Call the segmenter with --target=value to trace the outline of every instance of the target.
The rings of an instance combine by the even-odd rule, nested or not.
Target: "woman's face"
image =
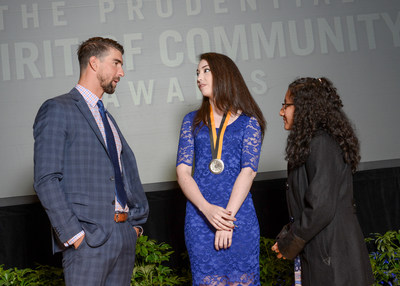
[[[295,107],[289,90],[287,90],[285,97],[284,102],[280,111],[280,116],[284,117],[283,118],[284,124],[284,129],[287,130],[291,130],[292,126],[293,126],[294,116]]]
[[[210,98],[208,99],[213,99],[213,79],[211,71],[207,61],[203,59],[199,62],[198,67],[196,72],[197,74],[197,84],[203,96]]]

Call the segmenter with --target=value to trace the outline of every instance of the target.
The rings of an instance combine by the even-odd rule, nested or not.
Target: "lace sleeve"
[[[176,166],[181,165],[179,164],[183,163],[189,166],[192,166],[193,162],[194,148],[194,140],[192,131],[193,113],[189,113],[184,117],[181,128],[178,147],[177,158]]]
[[[261,149],[262,141],[262,135],[260,126],[258,122],[255,117],[251,117],[247,123],[245,132],[244,137],[242,155],[242,168],[251,167],[257,173]]]

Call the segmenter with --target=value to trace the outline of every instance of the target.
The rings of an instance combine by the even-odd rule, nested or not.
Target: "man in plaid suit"
[[[95,37],[84,42],[79,46],[78,53],[80,68],[80,77],[77,85],[68,93],[48,100],[40,107],[34,123],[34,188],[50,220],[53,230],[53,242],[54,252],[63,251],[63,266],[66,285],[84,286],[114,285],[130,285],[134,261],[136,241],[142,230],[140,226],[148,219],[148,203],[139,176],[135,157],[112,116],[107,112],[107,124],[102,120],[99,104],[104,93],[113,93],[120,78],[124,76],[122,55],[124,51],[122,46],[114,40],[99,37]],[[116,196],[115,169],[109,154],[106,137],[105,125],[111,126],[117,152],[119,166],[126,198],[126,204],[122,206]]]

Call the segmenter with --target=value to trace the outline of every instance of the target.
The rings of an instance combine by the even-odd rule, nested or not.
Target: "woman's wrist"
[[[199,204],[198,208],[200,212],[204,214],[209,207],[210,206],[210,202],[209,204],[205,199],[204,202],[200,204]]]

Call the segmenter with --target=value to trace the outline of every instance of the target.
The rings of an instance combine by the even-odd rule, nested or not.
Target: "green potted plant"
[[[271,250],[271,248],[276,240],[268,238],[262,237],[260,239],[260,275],[261,285],[266,286],[270,286],[274,285],[286,286],[293,285],[294,281],[294,268],[293,261],[289,260],[279,259],[276,257],[276,253]]]
[[[173,269],[172,269],[164,264],[169,261],[170,256],[173,252],[168,244],[164,243],[158,243],[154,240],[150,240],[147,236],[142,236],[138,238],[136,249],[136,259],[132,277],[131,286],[147,286],[178,285],[191,284],[187,277],[179,277]]]
[[[369,255],[372,268],[375,279],[375,285],[400,285],[400,230],[396,231],[389,231],[384,234],[375,233],[370,237],[366,238],[366,241],[370,249],[373,248]]]

